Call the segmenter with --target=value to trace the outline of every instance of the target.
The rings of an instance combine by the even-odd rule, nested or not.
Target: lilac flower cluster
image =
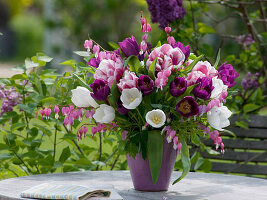
[[[5,85],[1,85],[0,88],[0,99],[2,99],[2,102],[0,116],[1,116],[5,113],[11,111],[13,111],[13,107],[17,105],[21,102],[23,97],[16,91],[13,87],[9,89],[7,89]]]
[[[218,72],[224,84],[228,86],[228,88],[230,88],[234,86],[236,82],[235,83],[235,79],[240,75],[232,68],[234,67],[230,64],[227,64],[226,63],[222,64],[218,69]]]
[[[249,71],[243,80],[242,79],[241,85],[243,89],[248,90],[254,88],[258,88],[260,86],[259,79],[260,74],[258,73],[253,74],[250,72]]]
[[[236,38],[237,43],[241,45],[244,45],[246,48],[250,47],[251,44],[256,42],[254,41],[251,34],[246,34],[248,35],[241,35]]]
[[[149,10],[151,14],[151,21],[154,23],[159,23],[161,28],[163,29],[169,25],[169,23],[178,19],[182,19],[186,13],[186,11],[182,5],[182,0],[164,0],[166,1],[158,0],[146,0],[148,5]]]

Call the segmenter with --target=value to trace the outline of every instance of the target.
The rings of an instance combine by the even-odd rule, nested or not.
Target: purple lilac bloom
[[[247,48],[250,47],[251,44],[256,42],[254,41],[251,34],[246,34],[248,35],[241,35],[236,38],[238,44],[243,45]]]
[[[151,20],[153,23],[157,23],[157,21],[160,25],[160,28],[163,29],[169,25],[169,23],[174,21],[178,19],[182,19],[186,13],[186,10],[183,8],[182,3],[184,1],[180,0],[146,0],[148,5],[149,10],[151,14]]]
[[[214,89],[214,86],[212,86],[212,79],[209,77],[205,77],[201,78],[198,78],[197,82],[195,82],[199,84],[194,88],[193,93],[196,98],[200,98],[204,100],[206,100],[210,98],[212,90]]]
[[[102,101],[106,100],[107,97],[110,93],[110,88],[106,82],[104,80],[100,79],[96,79],[90,86],[92,88],[93,92],[92,94],[91,92],[91,95],[94,99],[98,101]]]
[[[258,88],[260,86],[259,79],[259,73],[252,74],[251,72],[248,72],[244,79],[242,80],[241,85],[243,89],[248,90],[254,88]]]
[[[184,78],[180,77],[177,77],[171,82],[170,87],[170,92],[172,96],[177,97],[181,95],[186,91],[187,87],[187,82]]]
[[[174,48],[178,47],[178,49],[179,47],[184,54],[185,56],[185,61],[183,62],[186,62],[190,54],[190,46],[189,45],[185,46],[180,42],[178,42],[173,45],[171,46]]]
[[[176,105],[176,109],[178,113],[182,116],[187,118],[198,114],[199,112],[199,107],[197,103],[194,98],[190,96],[187,96],[185,97]]]
[[[125,56],[126,57],[128,57],[132,55],[138,56],[139,54],[140,48],[135,38],[134,37],[133,35],[131,38],[127,38],[121,42],[118,43],[120,47],[122,52]]]
[[[22,95],[21,95],[17,92],[16,91],[13,87],[9,89],[7,89],[3,84],[0,88],[0,99],[2,99],[2,102],[0,116],[1,116],[5,113],[11,111],[13,111],[13,107],[19,104],[22,100]]]
[[[125,115],[130,111],[122,105],[122,101],[120,99],[119,97],[116,103],[118,113],[123,114],[121,115]]]
[[[149,76],[145,75],[141,75],[138,80],[137,83],[137,87],[143,94],[144,95],[148,95],[152,93],[154,88],[154,83],[153,81]]]
[[[228,86],[228,88],[229,88],[233,87],[236,83],[235,80],[239,75],[233,68],[233,67],[231,64],[227,64],[226,63],[222,64],[218,69],[218,72],[220,76],[220,77],[224,84]]]

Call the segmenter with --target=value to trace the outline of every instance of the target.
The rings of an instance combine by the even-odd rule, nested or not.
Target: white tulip
[[[163,126],[164,125],[166,120],[166,116],[164,112],[163,111],[159,109],[157,109],[147,112],[146,117],[146,122],[150,125],[155,128],[159,128]]]
[[[112,122],[115,118],[115,112],[114,108],[110,106],[105,104],[101,104],[99,108],[97,108],[94,115],[93,114],[93,118],[97,121],[95,122],[102,123],[107,123]]]
[[[211,97],[209,98],[215,99],[219,98],[220,94],[224,91],[227,91],[228,86],[223,84],[223,81],[217,77],[213,77],[212,80],[212,85],[214,88],[211,93]]]
[[[125,89],[122,91],[122,95],[121,95],[120,99],[122,102],[122,104],[125,108],[130,109],[134,109],[139,106],[139,105],[142,101],[142,95],[141,91],[140,91],[136,88],[133,88],[129,89]]]
[[[222,107],[213,107],[207,114],[207,118],[210,125],[212,127],[218,130],[223,131],[223,127],[224,128],[230,125],[230,121],[227,119],[231,116],[232,112],[225,106],[220,106]]]
[[[87,88],[78,86],[76,89],[71,90],[72,94],[72,96],[71,101],[76,105],[74,106],[81,107],[88,107],[93,106],[91,107],[97,108],[99,106],[95,100],[92,97],[90,93],[91,93]]]

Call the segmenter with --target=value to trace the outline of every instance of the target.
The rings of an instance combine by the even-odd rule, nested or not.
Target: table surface
[[[134,191],[129,171],[87,171],[85,172],[75,172],[56,174],[49,174],[28,176],[9,179],[0,181],[0,200],[14,200],[20,199],[20,193],[25,190],[33,186],[47,182],[55,182],[60,183],[77,184],[87,186],[113,186],[118,193],[126,200],[162,200],[162,196],[167,197],[167,200],[223,200],[227,199],[250,200],[267,200],[267,180],[261,179],[230,175],[207,173],[189,173],[183,180],[176,184],[169,187],[169,191],[165,192],[146,192]],[[182,173],[178,172],[174,172],[172,176],[172,181],[176,179]]]

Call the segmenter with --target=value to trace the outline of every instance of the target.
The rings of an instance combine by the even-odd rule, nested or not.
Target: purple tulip
[[[102,101],[106,100],[107,97],[110,93],[110,88],[106,82],[104,80],[100,79],[96,79],[90,86],[92,88],[93,92],[92,94],[91,92],[91,95],[94,99],[98,101]]]
[[[125,115],[130,111],[122,105],[122,101],[120,99],[119,97],[116,103],[118,113],[123,114],[121,115]]]
[[[178,113],[182,116],[187,118],[191,116],[197,115],[199,112],[199,107],[197,103],[194,99],[194,98],[190,96],[188,96],[184,97],[176,106],[176,109]]]
[[[137,83],[137,87],[143,94],[144,95],[148,95],[152,93],[154,88],[154,83],[153,81],[149,76],[145,75],[141,75],[138,80]]]
[[[220,76],[220,77],[224,84],[228,86],[228,88],[230,88],[234,86],[236,82],[234,80],[240,75],[232,68],[234,67],[230,64],[227,64],[226,63],[222,64],[218,69],[218,72]]]
[[[138,56],[139,54],[140,48],[135,38],[134,37],[133,35],[131,38],[127,38],[121,42],[118,43],[120,47],[123,54],[127,57],[128,57],[132,55]]]
[[[100,64],[100,60],[99,57],[97,58],[91,58],[88,63],[88,65],[92,66],[96,68],[98,68],[99,64]]]
[[[214,89],[214,86],[212,86],[212,79],[209,77],[205,77],[201,78],[198,78],[197,82],[195,82],[199,84],[194,88],[193,93],[196,98],[200,98],[204,100],[206,100],[210,98],[212,90]]]
[[[177,77],[171,82],[170,87],[170,92],[172,96],[177,97],[181,95],[186,91],[187,87],[187,82],[184,78],[180,77]]]
[[[179,47],[184,54],[185,56],[185,62],[187,60],[190,54],[190,46],[189,45],[185,46],[180,42],[178,42],[173,45],[171,46],[174,48],[178,47],[178,49]]]

